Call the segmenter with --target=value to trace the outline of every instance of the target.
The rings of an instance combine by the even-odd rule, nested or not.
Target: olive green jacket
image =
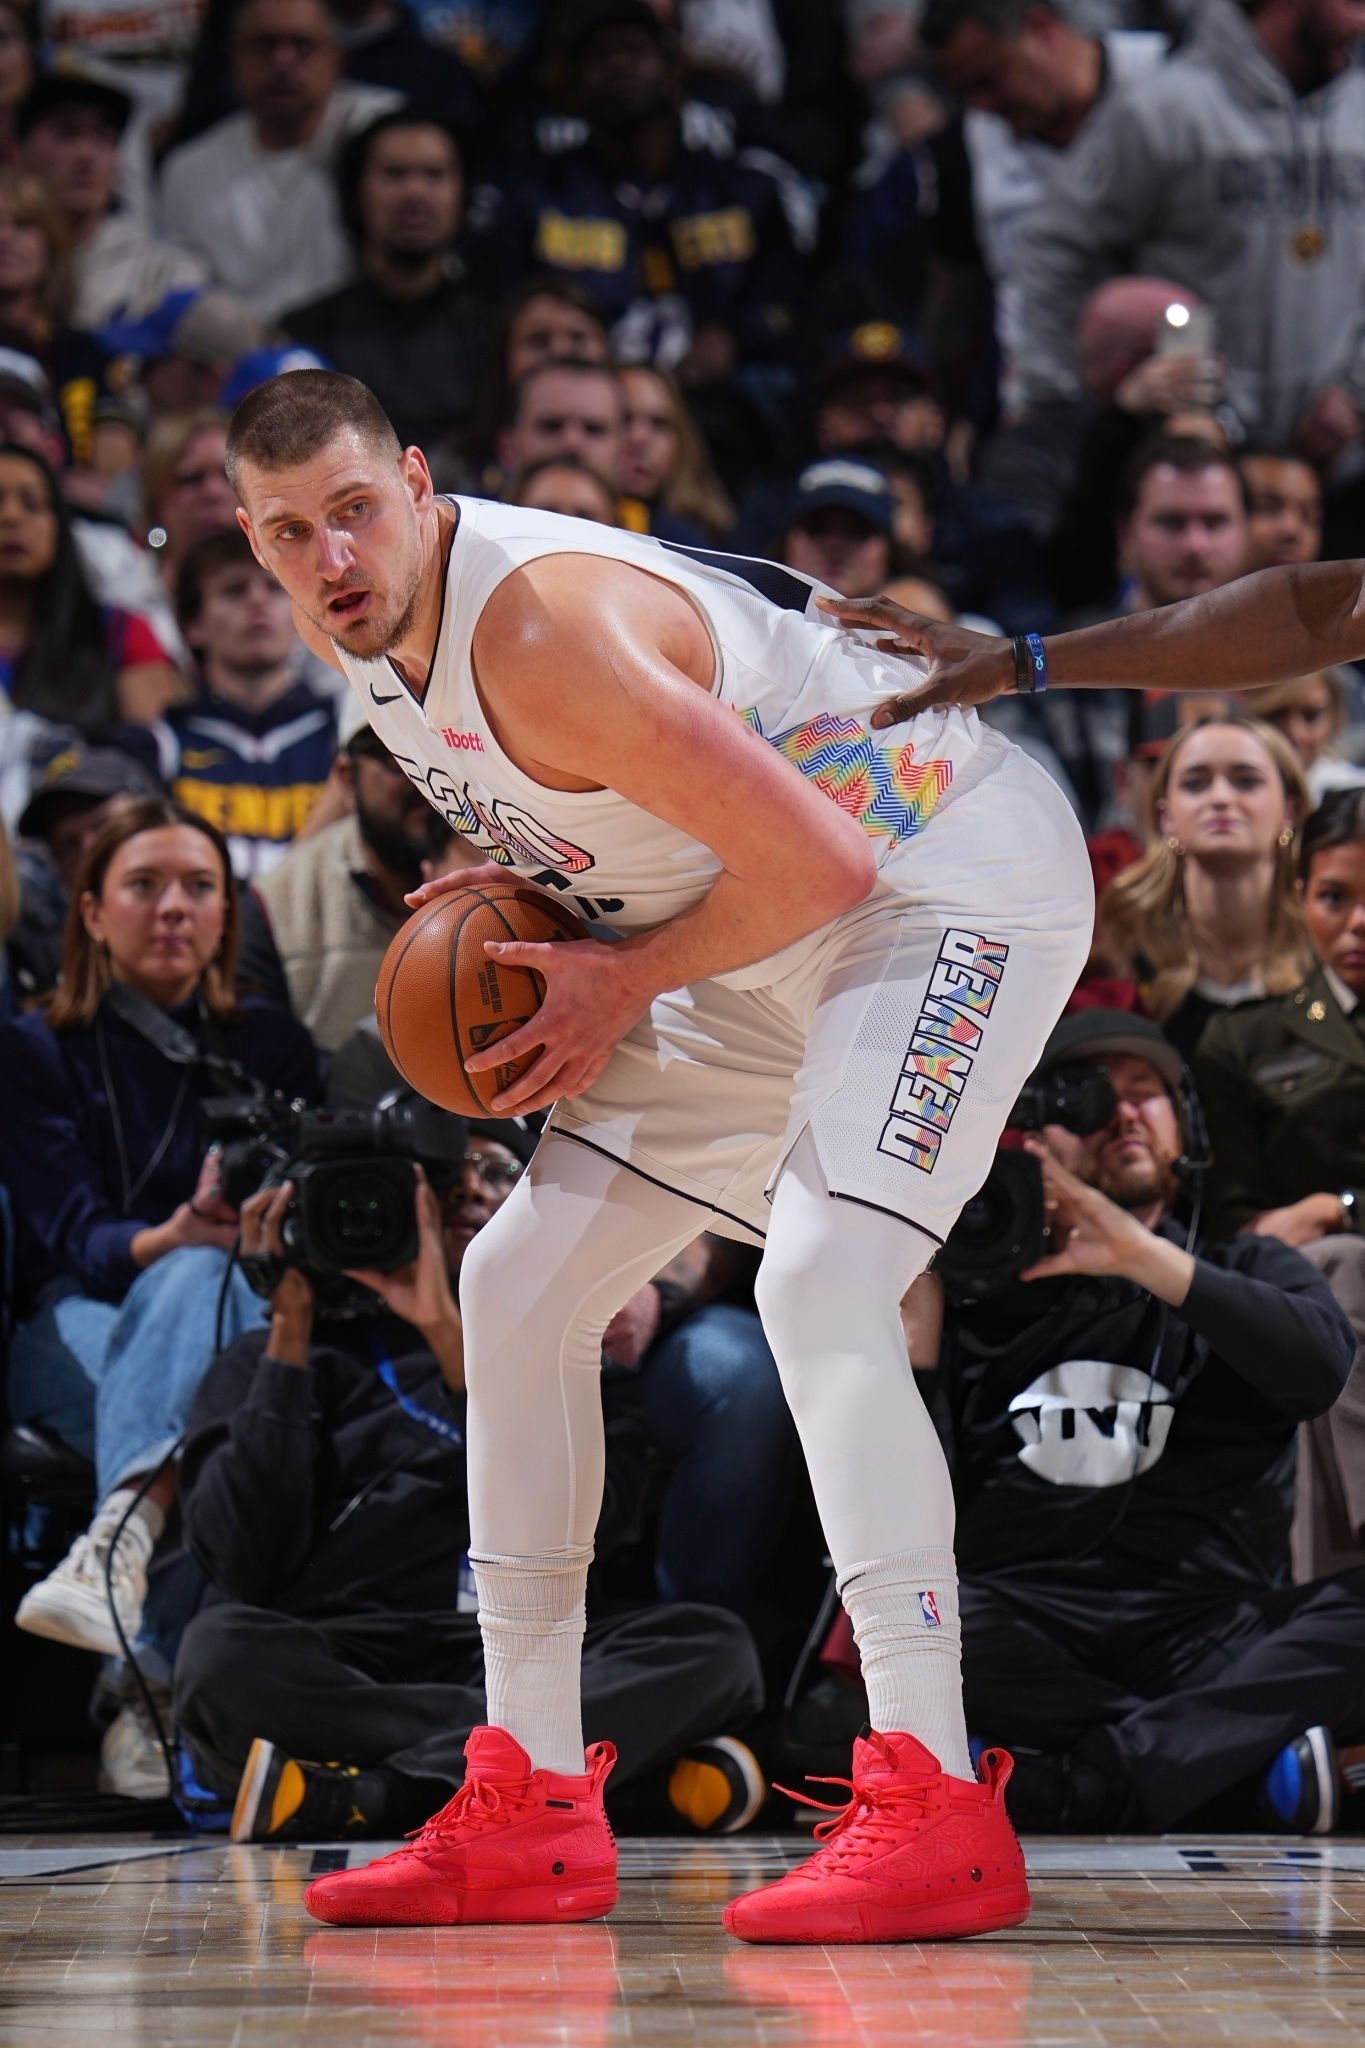
[[[1283,997],[1213,1018],[1192,1060],[1195,1080],[1209,1130],[1213,1160],[1206,1193],[1205,1234],[1216,1240],[1235,1233],[1258,1215],[1317,1193],[1356,1194],[1346,1227],[1359,1232],[1365,1224],[1365,1004],[1351,1016],[1343,1011],[1319,966],[1298,989]]]

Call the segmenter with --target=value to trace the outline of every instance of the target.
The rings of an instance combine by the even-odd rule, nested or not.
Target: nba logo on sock
[[[921,1590],[918,1595],[925,1624],[930,1627],[942,1626],[935,1596],[932,1590]]]

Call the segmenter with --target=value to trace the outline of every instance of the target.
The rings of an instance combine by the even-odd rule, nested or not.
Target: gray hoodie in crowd
[[[1283,440],[1319,390],[1339,383],[1365,408],[1365,70],[1358,61],[1325,86],[1300,98],[1258,41],[1243,10],[1231,0],[1206,0],[1189,42],[1176,56],[1105,101],[1063,162],[1019,243],[1021,347],[1019,362],[1026,403],[1073,396],[1079,391],[1073,334],[1081,307],[1092,287],[1119,273],[1166,277],[1202,295],[1218,314],[1218,349],[1229,364],[1228,398],[1250,429]]]

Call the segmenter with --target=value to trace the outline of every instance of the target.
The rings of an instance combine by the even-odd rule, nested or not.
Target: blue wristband
[[[1011,643],[1014,662],[1016,694],[1040,694],[1048,688],[1047,660],[1042,639],[1037,633],[1014,636]]]

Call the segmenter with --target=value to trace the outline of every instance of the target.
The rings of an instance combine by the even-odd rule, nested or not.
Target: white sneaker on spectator
[[[129,1489],[119,1489],[103,1504],[87,1532],[77,1537],[63,1561],[23,1597],[15,1616],[16,1625],[28,1632],[76,1647],[114,1656],[122,1652],[109,1601],[110,1587],[126,1640],[131,1643],[138,1632],[148,1587],[147,1567],[157,1537],[141,1510],[132,1513],[120,1535],[119,1527],[134,1495]]]
[[[140,1700],[128,1703],[106,1730],[100,1745],[99,1790],[145,1801],[169,1797],[171,1789],[164,1751],[145,1705]],[[157,1703],[170,1739],[169,1699]]]

